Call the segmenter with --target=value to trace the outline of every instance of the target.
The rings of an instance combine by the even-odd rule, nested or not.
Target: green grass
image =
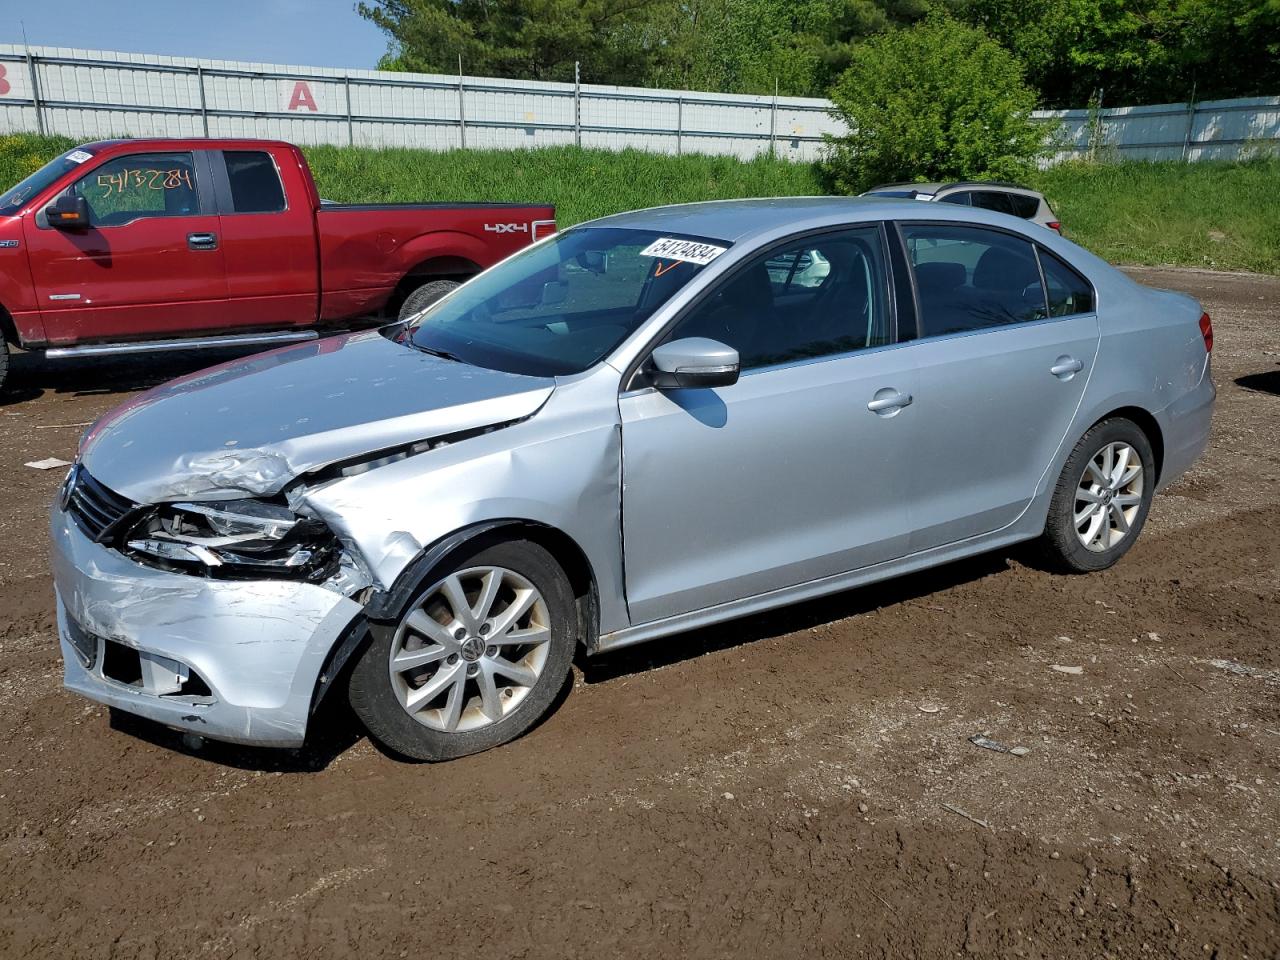
[[[737,197],[821,194],[823,183],[813,166],[763,158],[748,162],[696,155],[674,157],[631,151],[578,150],[570,147],[538,150],[429,152],[409,150],[319,147],[306,149],[322,196],[342,202],[381,202],[424,200],[544,201],[554,203],[562,226],[621,210],[671,203]],[[1038,174],[1033,183],[1047,194],[1071,238],[1114,263],[1171,264],[1280,274],[1280,158],[1238,163],[1160,163],[1066,164]],[[67,139],[0,135],[0,184],[7,187],[73,143]]]

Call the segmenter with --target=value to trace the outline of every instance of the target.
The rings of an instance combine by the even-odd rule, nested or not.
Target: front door
[[[48,340],[53,344],[184,334],[216,329],[226,323],[226,276],[219,241],[219,220],[203,163],[191,152],[117,155],[87,172],[68,189],[88,201],[91,223],[88,229],[75,231],[54,229],[42,216],[26,220],[25,235],[35,287]]]
[[[826,577],[906,554],[910,521],[903,489],[908,478],[914,375],[908,349],[893,344],[882,234],[878,226],[843,229],[793,242],[736,270],[680,320],[664,341],[699,336],[723,341],[739,351],[743,372],[737,384],[726,388],[659,391],[634,380],[620,398],[623,453],[623,522],[626,592],[633,623],[644,623]]]
[[[1050,467],[1081,402],[1098,350],[1099,329],[1089,284],[1060,261],[1017,235],[980,227],[936,224],[904,224],[902,229],[918,292],[920,339],[909,347],[918,368],[917,413],[917,466],[909,486],[914,522],[912,553],[1000,530],[1017,519],[1030,503],[1046,470]],[[1048,280],[1048,299],[1042,277]]]

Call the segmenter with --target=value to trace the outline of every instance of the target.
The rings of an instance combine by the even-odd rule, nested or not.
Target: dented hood
[[[184,498],[228,498],[275,494],[300,473],[396,446],[526,417],[536,411],[552,393],[555,380],[500,372],[440,358],[389,340],[374,330],[292,346],[221,365],[175,380],[142,394],[103,417],[87,434],[81,448],[81,462],[97,480],[134,501],[147,503]]]

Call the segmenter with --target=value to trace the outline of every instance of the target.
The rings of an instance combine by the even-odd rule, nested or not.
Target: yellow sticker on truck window
[[[643,256],[688,262],[700,265],[706,265],[725,252],[728,248],[702,242],[672,238],[659,238],[639,253]]]

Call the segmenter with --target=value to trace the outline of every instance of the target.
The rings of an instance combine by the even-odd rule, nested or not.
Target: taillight
[[[546,236],[552,235],[557,232],[557,225],[555,220],[535,220],[532,225],[532,240],[536,241]]]
[[[1047,227],[1061,234],[1062,232],[1060,223],[1056,221],[1046,223]]]
[[[1207,352],[1211,352],[1213,348],[1214,338],[1212,322],[1211,318],[1207,313],[1203,313],[1199,321],[1199,326]]]

